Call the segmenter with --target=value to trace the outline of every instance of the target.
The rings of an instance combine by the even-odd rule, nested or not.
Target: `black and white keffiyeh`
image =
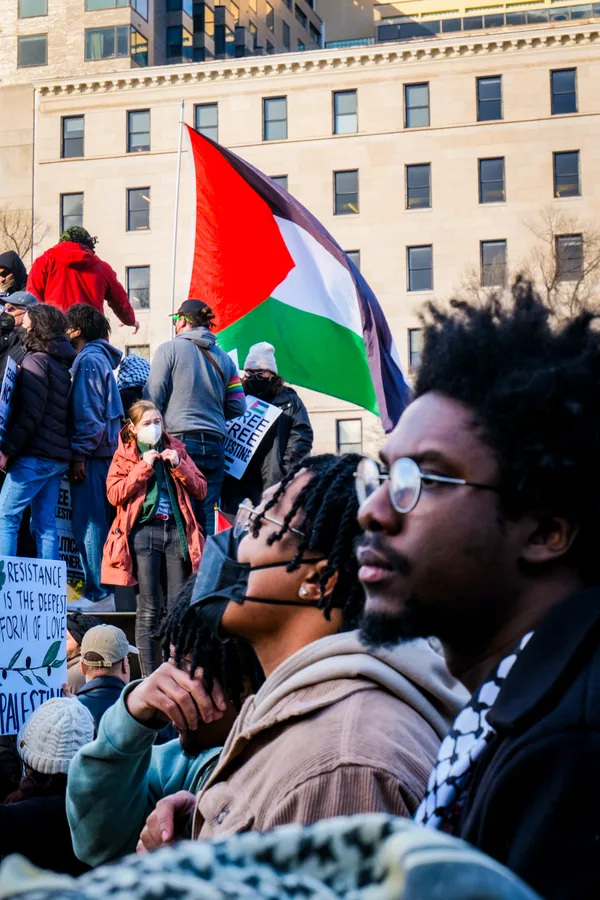
[[[487,716],[518,656],[532,637],[533,632],[529,632],[522,639],[518,647],[500,662],[493,674],[473,695],[471,699],[459,714],[440,747],[437,760],[430,776],[426,795],[414,816],[414,822],[453,834],[467,792],[469,777],[476,762],[494,735],[494,731],[487,720]]]
[[[150,364],[146,359],[135,354],[129,354],[123,358],[120,364],[117,375],[117,384],[118,390],[122,390],[132,387],[144,386],[149,378],[150,370]]]

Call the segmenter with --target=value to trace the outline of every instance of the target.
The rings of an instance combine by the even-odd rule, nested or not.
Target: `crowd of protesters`
[[[47,252],[28,283],[12,257],[4,261],[5,314],[15,319],[0,350],[20,366],[13,413],[0,447],[5,478],[0,495],[0,554],[16,553],[21,516],[28,506],[39,555],[57,558],[50,511],[67,470],[73,487],[74,531],[83,560],[89,600],[101,599],[116,585],[136,586],[137,603],[135,648],[121,630],[85,613],[68,616],[68,695],[45,703],[26,722],[16,741],[21,784],[1,756],[0,856],[19,851],[42,867],[79,877],[73,882],[38,881],[7,862],[0,868],[0,895],[49,900],[68,894],[85,899],[126,889],[130,899],[213,896],[223,865],[246,897],[357,896],[370,884],[382,900],[449,898],[504,900],[584,900],[598,896],[596,777],[600,740],[600,580],[595,563],[600,502],[599,450],[600,336],[589,313],[558,325],[530,285],[517,281],[511,302],[432,306],[424,315],[424,344],[411,402],[375,460],[355,454],[311,455],[313,434],[302,400],[278,375],[275,347],[257,338],[245,361],[243,378],[214,339],[212,310],[200,300],[185,300],[174,318],[176,337],[158,348],[151,364],[124,361],[112,345],[100,302],[51,305],[62,276],[75,296],[78,276],[93,269],[93,239],[85,252]],[[279,406],[283,412],[239,484],[224,475],[225,422],[243,413],[246,393]],[[235,519],[231,528],[214,533],[214,508],[220,499]],[[101,289],[101,301],[120,296],[109,278]],[[131,681],[131,654],[139,659],[143,678]]]

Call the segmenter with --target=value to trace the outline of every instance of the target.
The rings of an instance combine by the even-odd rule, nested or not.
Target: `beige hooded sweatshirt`
[[[375,812],[412,816],[423,797],[440,742],[469,696],[466,691],[449,673],[443,657],[423,640],[389,649],[369,652],[359,641],[357,631],[329,636],[308,645],[278,666],[256,694],[246,701],[230,733],[216,769],[199,796],[194,820],[193,837],[208,838],[250,830],[262,832],[287,823],[309,824],[328,817]]]

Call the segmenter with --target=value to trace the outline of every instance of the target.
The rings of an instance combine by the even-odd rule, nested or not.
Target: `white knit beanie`
[[[80,748],[94,740],[95,722],[88,709],[76,699],[56,697],[49,700],[32,713],[21,729],[18,736],[18,751],[25,765],[35,771],[45,774],[67,773],[72,759]]]
[[[278,374],[277,364],[275,358],[275,349],[273,345],[267,342],[259,342],[251,347],[245,362],[244,370],[254,369],[259,370],[265,370],[273,373]]]

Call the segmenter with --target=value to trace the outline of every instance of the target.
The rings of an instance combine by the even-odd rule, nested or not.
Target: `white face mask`
[[[161,438],[162,430],[161,425],[156,423],[152,423],[139,428],[137,435],[138,439],[141,443],[153,446],[157,444]]]

